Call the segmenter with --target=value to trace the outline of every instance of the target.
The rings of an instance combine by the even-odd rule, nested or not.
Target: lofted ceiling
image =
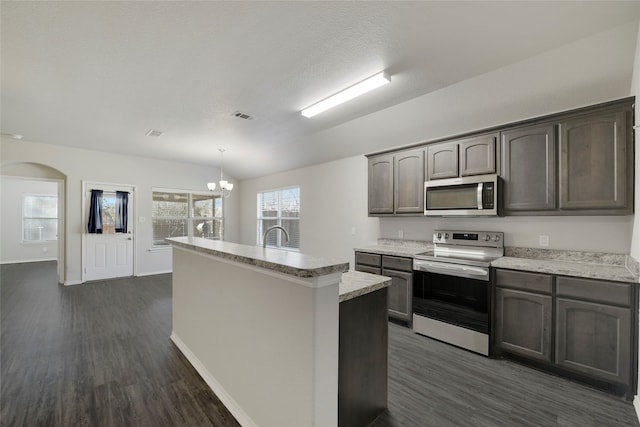
[[[225,172],[239,180],[312,164],[314,158],[332,160],[324,150],[322,138],[311,137],[346,122],[637,19],[640,15],[640,2],[482,2],[324,2],[108,2],[45,2],[1,1],[1,92],[2,133],[21,134],[30,141],[215,166],[219,163],[218,148],[225,148]],[[301,117],[300,110],[383,69],[392,75],[392,83],[313,118]],[[311,139],[303,159],[289,158],[293,147]],[[365,141],[354,141],[349,151],[354,155],[369,152]],[[252,121],[234,117],[237,111],[253,116]],[[144,135],[151,129],[164,132],[159,138]]]

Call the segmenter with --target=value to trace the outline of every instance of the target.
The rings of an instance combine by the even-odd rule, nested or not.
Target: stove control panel
[[[433,237],[433,243],[436,244],[473,246],[490,247],[503,248],[504,232],[469,231],[449,230],[435,230]]]

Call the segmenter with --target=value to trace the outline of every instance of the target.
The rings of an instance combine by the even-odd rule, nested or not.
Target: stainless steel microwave
[[[429,181],[425,182],[424,214],[428,216],[498,216],[498,190],[499,178],[497,174],[491,174]]]

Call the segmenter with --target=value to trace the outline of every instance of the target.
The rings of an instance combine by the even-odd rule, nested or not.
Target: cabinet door
[[[608,305],[558,298],[556,303],[557,317],[556,348],[556,363],[563,367],[592,377],[624,384],[630,384],[630,373],[631,365],[630,344],[633,340],[631,336],[631,316],[630,309]]]
[[[428,162],[427,167],[427,174],[428,180],[447,178],[453,178],[458,177],[458,142],[447,142],[445,143],[441,143],[429,145],[427,147],[427,158]]]
[[[382,275],[392,278],[392,283],[388,288],[388,312],[390,317],[409,322],[411,320],[412,308],[411,304],[412,298],[412,289],[413,275],[412,273],[383,269],[382,271]]]
[[[625,208],[627,204],[627,154],[626,115],[624,111],[597,114],[566,121],[560,124],[560,209],[590,209]]]
[[[501,133],[502,145],[502,173],[504,188],[503,195],[504,211],[529,211],[552,210],[556,208],[556,149],[555,128],[552,124],[509,130]]]
[[[497,134],[490,134],[488,135],[483,135],[459,141],[460,176],[465,176],[496,173],[496,146]]]
[[[393,163],[394,158],[393,154],[386,154],[369,158],[368,173],[368,205],[370,214],[394,214],[394,197],[393,193],[394,183]]]
[[[395,213],[424,213],[424,149],[421,148],[412,150],[400,152],[395,154],[395,162],[394,166],[395,178],[394,195],[395,193]]]
[[[533,359],[551,363],[552,325],[552,296],[496,287],[495,322],[496,346],[505,351]]]

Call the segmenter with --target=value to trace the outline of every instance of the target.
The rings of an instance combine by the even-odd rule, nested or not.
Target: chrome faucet
[[[287,230],[280,226],[275,225],[277,226],[272,226],[266,229],[263,234],[263,248],[266,248],[266,240],[267,234],[271,231],[275,229],[280,229],[284,233],[286,240],[286,242],[289,242],[289,236]]]

